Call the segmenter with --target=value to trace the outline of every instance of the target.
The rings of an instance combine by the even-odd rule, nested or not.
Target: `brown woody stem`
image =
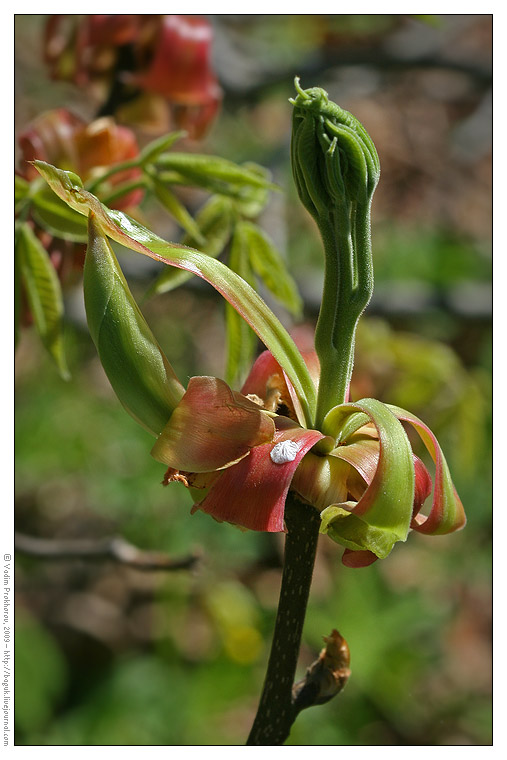
[[[317,510],[297,500],[289,493],[285,509],[285,519],[287,530],[282,580],[279,603],[271,651],[263,689],[256,716],[246,745],[282,745],[288,736],[293,723],[300,709],[293,702],[292,692],[308,598],[312,577],[320,525],[320,516]]]

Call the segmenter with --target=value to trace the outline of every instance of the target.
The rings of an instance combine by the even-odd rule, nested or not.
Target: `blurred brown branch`
[[[368,49],[346,48],[342,46],[338,53],[334,50],[315,55],[314,59],[303,62],[297,67],[298,76],[305,81],[312,78],[317,79],[327,75],[332,68],[355,66],[371,66],[378,70],[389,71],[405,71],[412,69],[453,71],[466,75],[481,89],[488,89],[492,82],[492,71],[489,67],[469,61],[452,60],[438,55],[424,55],[411,58],[399,57],[376,47]],[[294,67],[291,63],[290,69],[266,72],[262,71],[251,83],[238,86],[222,78],[222,86],[226,94],[227,102],[236,104],[258,102],[272,88],[292,82]]]
[[[169,571],[192,569],[201,558],[196,552],[180,558],[173,558],[162,552],[144,551],[131,544],[121,537],[115,536],[98,540],[76,539],[49,539],[31,536],[15,532],[15,550],[20,553],[42,559],[55,560],[76,559],[99,560],[111,559],[118,563],[146,571],[160,570]]]

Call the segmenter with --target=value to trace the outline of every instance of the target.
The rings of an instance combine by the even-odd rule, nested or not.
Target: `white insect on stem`
[[[284,464],[295,460],[300,447],[297,442],[288,440],[289,441],[283,441],[276,444],[271,451],[270,456],[272,461],[276,464]]]

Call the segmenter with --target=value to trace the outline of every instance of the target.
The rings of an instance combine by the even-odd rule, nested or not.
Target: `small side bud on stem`
[[[310,706],[324,704],[338,694],[345,686],[350,675],[350,655],[347,643],[337,630],[333,629],[329,637],[323,637],[326,645],[320,653],[318,658],[308,669],[304,679],[294,684],[292,692],[293,705],[297,712]]]

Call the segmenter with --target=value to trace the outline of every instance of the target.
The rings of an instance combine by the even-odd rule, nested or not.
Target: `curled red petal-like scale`
[[[431,456],[435,464],[435,477],[432,506],[428,516],[417,514],[414,519],[411,526],[416,531],[430,535],[450,533],[463,528],[466,523],[466,517],[462,503],[452,482],[448,466],[439,444],[434,434],[424,422],[414,415],[398,407],[391,406],[389,407],[400,420],[410,423],[416,430]]]
[[[359,474],[365,483],[369,486],[373,480],[378,467],[380,451],[380,446],[378,438],[370,438],[362,437],[355,435],[351,442],[337,448],[333,453],[333,455],[349,463]]]
[[[415,471],[415,485],[414,498],[413,519],[415,519],[424,503],[432,491],[432,479],[426,467],[419,457],[413,454],[414,467]],[[416,521],[410,526],[413,528],[418,525]]]
[[[349,568],[356,568],[369,566],[375,562],[378,558],[374,553],[368,550],[356,550],[345,549],[344,553],[342,556],[342,563]]]
[[[252,448],[273,440],[275,429],[273,421],[259,406],[240,394],[231,390],[224,381],[213,377],[192,377],[186,392],[174,411],[151,451],[154,458],[179,471],[194,472],[207,472],[228,467],[249,454]]]
[[[257,358],[241,390],[242,394],[255,394],[265,401],[269,392],[269,385],[275,385],[281,396],[281,400],[291,411],[300,424],[304,425],[304,415],[294,387],[281,367],[269,351],[264,351]],[[319,361],[315,350],[305,349],[299,351],[308,369],[315,386],[318,390],[320,370]]]
[[[286,418],[277,418],[277,429],[273,443],[255,447],[247,457],[223,472],[213,485],[205,499],[194,507],[193,511],[199,508],[221,522],[228,522],[252,530],[268,532],[277,532],[284,531],[284,517],[285,501],[295,470],[306,453],[324,436],[318,431],[300,428]],[[282,463],[275,463],[271,457],[274,447],[285,441],[291,441],[298,445],[298,449],[293,460]]]
[[[349,489],[349,479],[351,474],[356,472],[347,462],[334,456],[320,456],[310,452],[303,458],[294,475],[291,487],[302,499],[320,511],[325,510],[330,504],[339,504],[346,501]],[[361,480],[361,494],[364,490],[364,482]]]
[[[379,458],[379,444],[377,439],[371,439],[355,434],[352,438],[352,443],[339,447],[334,454],[349,463],[361,477],[365,484],[370,485],[377,469]],[[415,476],[415,483],[413,509],[413,519],[418,514],[425,501],[432,492],[432,480],[426,467],[419,457],[412,453]],[[353,495],[358,498],[357,489],[357,478],[350,481],[356,485]],[[417,527],[419,523],[415,522],[411,527]]]
[[[254,363],[250,372],[242,387],[241,391],[244,395],[249,394],[254,394],[265,400],[266,390],[266,386],[269,380],[273,375],[281,373],[280,365],[275,360],[270,351],[264,350],[258,357]]]

